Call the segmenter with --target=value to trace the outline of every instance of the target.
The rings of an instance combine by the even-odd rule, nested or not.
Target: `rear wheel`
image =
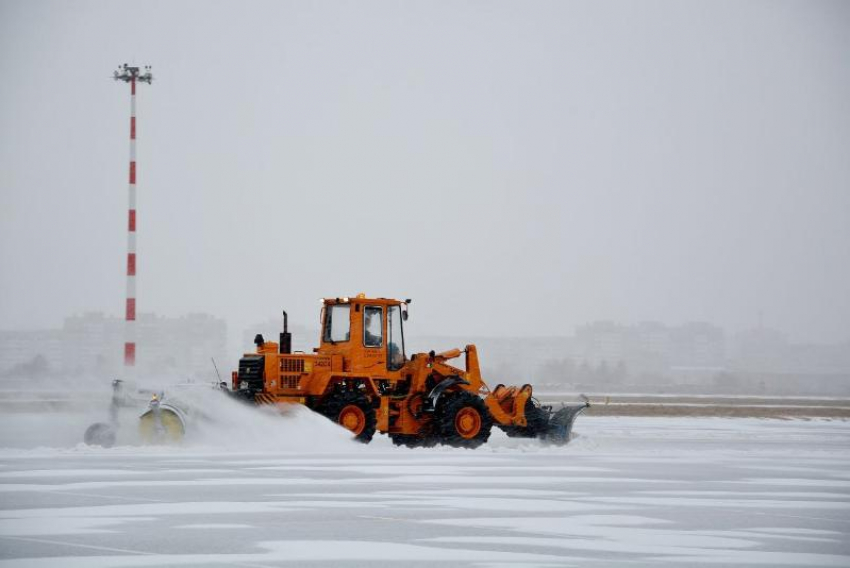
[[[474,394],[464,391],[454,393],[446,393],[438,404],[434,414],[434,426],[440,441],[445,444],[457,447],[475,448],[486,442],[489,437],[492,426],[492,420],[482,399]]]
[[[376,428],[377,420],[375,408],[366,396],[361,394],[347,392],[339,394],[333,394],[321,404],[317,411],[353,433],[356,440],[367,443],[373,438]]]

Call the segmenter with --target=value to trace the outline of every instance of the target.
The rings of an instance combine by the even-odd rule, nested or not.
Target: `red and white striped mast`
[[[129,371],[135,367],[136,353],[136,331],[135,327],[136,313],[136,224],[137,220],[136,197],[136,82],[151,84],[153,77],[150,70],[150,66],[146,66],[141,73],[139,67],[132,67],[125,64],[114,73],[114,79],[130,83],[131,89],[130,146],[129,183],[128,239],[127,244],[127,277],[125,319],[124,363],[125,371]]]

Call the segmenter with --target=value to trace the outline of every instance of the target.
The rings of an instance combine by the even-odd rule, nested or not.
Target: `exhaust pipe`
[[[280,334],[279,347],[279,352],[282,354],[291,354],[291,334],[288,330],[288,317],[287,313],[284,309],[282,312],[283,316],[283,330]]]

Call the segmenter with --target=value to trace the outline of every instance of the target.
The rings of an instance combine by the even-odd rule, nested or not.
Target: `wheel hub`
[[[456,416],[455,423],[455,427],[459,435],[467,439],[474,438],[479,432],[481,428],[481,415],[473,408],[466,407],[460,410]]]
[[[365,414],[362,409],[354,405],[351,405],[344,407],[340,413],[338,423],[358,436],[362,432],[366,424],[366,419]]]

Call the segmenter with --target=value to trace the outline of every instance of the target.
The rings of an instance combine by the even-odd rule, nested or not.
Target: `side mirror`
[[[406,310],[402,311],[402,317],[403,321],[407,321],[408,319],[408,312],[409,311]]]

